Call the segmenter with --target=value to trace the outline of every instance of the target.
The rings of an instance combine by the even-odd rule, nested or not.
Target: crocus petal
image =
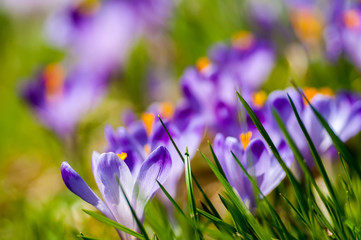
[[[97,168],[95,172],[95,178],[98,184],[99,181],[99,189],[102,194],[104,199],[112,213],[118,222],[130,228],[134,228],[134,223],[130,209],[125,199],[122,191],[120,186],[122,186],[124,191],[130,202],[134,185],[134,180],[128,167],[123,160],[122,160],[114,153],[104,153],[99,156]]]
[[[139,191],[137,195],[137,209],[140,213],[144,208],[145,203],[152,197],[159,188],[157,181],[159,181],[162,185],[167,179],[172,166],[172,160],[170,155],[168,151],[165,147],[161,146],[152,152],[142,165],[137,178],[136,183],[137,190]]]
[[[97,208],[100,211],[109,218],[114,219],[109,209],[105,204],[90,188],[80,176],[67,162],[63,162],[61,166],[61,172],[63,180],[68,189],[85,201]]]
[[[257,177],[263,174],[270,169],[270,156],[266,147],[263,141],[259,139],[256,139],[251,141],[245,151],[246,162],[249,174],[250,174]]]
[[[139,174],[137,178],[137,184],[142,192],[143,196],[147,197],[148,200],[159,187],[156,181],[159,181],[162,185],[166,180],[172,165],[172,161],[171,157],[167,148],[163,146],[159,146],[158,148],[153,151],[142,165]]]

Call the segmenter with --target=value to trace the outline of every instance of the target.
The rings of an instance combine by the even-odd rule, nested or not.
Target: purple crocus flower
[[[69,190],[87,202],[95,207],[107,217],[131,229],[137,229],[135,221],[124,195],[126,195],[132,207],[135,211],[137,217],[142,221],[144,217],[144,208],[146,204],[154,195],[159,188],[158,181],[162,184],[166,181],[172,165],[172,161],[168,150],[164,147],[160,146],[151,153],[141,165],[137,174],[133,173],[125,161],[127,157],[126,153],[117,154],[110,152],[101,154],[94,152],[92,158],[92,167],[95,180],[104,200],[104,201],[97,196],[79,175],[67,162],[63,162],[61,166],[61,172],[64,182]],[[126,239],[131,239],[131,237],[123,233],[119,232],[121,238]],[[123,195],[122,187],[124,191]]]
[[[47,66],[38,73],[34,81],[28,83],[23,87],[22,92],[23,97],[34,110],[42,123],[51,129],[59,135],[63,137],[72,133],[80,119],[96,105],[101,99],[105,93],[107,84],[107,78],[106,74],[98,72],[88,71],[86,69],[78,68],[71,69],[68,73],[60,64],[52,64]]]
[[[172,7],[171,1],[165,0],[159,0],[155,1],[149,0],[107,0],[105,1],[86,1],[79,4],[73,5],[55,14],[49,21],[46,27],[46,32],[50,39],[54,44],[65,48],[69,50],[72,58],[75,58],[79,62],[91,68],[104,68],[109,70],[113,70],[117,68],[119,64],[123,65],[132,47],[137,41],[139,37],[148,31],[153,32],[162,25],[170,14]]]
[[[328,54],[333,61],[338,58],[341,53],[345,53],[346,55],[357,68],[361,71],[361,48],[359,42],[361,35],[361,6],[359,3],[354,5],[346,4],[346,1],[333,1],[333,11],[331,15],[329,20],[329,24],[325,31],[325,35],[326,49]]]
[[[249,174],[254,177],[262,193],[265,195],[269,194],[274,188],[278,186],[285,176],[285,173],[263,139],[257,137],[253,138],[251,137],[253,132],[249,131],[241,134],[239,139],[231,137],[225,137],[221,134],[216,135],[213,146],[215,153],[228,180],[231,185],[237,192],[243,201],[251,208],[255,207],[255,202],[252,184],[250,182],[236,161],[231,153],[231,150],[246,169]],[[277,147],[279,152],[288,167],[291,166],[293,159],[293,154],[283,140]]]
[[[164,186],[171,196],[175,197],[177,190],[177,184],[184,171],[184,165],[161,123],[156,120],[156,114],[161,116],[168,130],[181,152],[184,153],[187,148],[192,159],[202,139],[204,130],[204,125],[200,119],[188,114],[180,109],[175,110],[176,117],[173,117],[173,111],[170,103],[160,103],[151,105],[147,113],[142,114],[142,120],[131,121],[126,127],[120,127],[115,131],[109,126],[105,128],[105,133],[108,144],[107,151],[120,152],[124,152],[128,154],[128,165],[132,172],[138,172],[141,164],[149,153],[159,146],[164,146],[168,148],[173,161],[172,168],[170,172],[170,176],[164,184]],[[175,121],[176,118],[183,120],[181,121]]]
[[[201,117],[207,126],[214,132],[221,132],[227,135],[234,135],[235,129],[239,129],[238,112],[240,105],[234,90],[239,90],[246,99],[250,99],[254,91],[257,90],[266,79],[273,67],[274,61],[274,54],[271,46],[267,43],[258,39],[250,33],[244,31],[239,33],[233,38],[231,47],[220,44],[215,47],[211,50],[209,58],[201,58],[197,63],[197,67],[192,67],[187,69],[181,79],[181,84],[183,92],[185,104],[193,113]]]
[[[270,94],[266,104],[267,112],[270,113],[272,107],[279,113],[289,132],[293,138],[296,144],[303,154],[306,161],[310,166],[314,165],[312,156],[305,138],[298,124],[291,107],[286,94],[288,92],[295,104],[298,112],[318,152],[322,156],[326,156],[335,151],[330,138],[314,114],[310,106],[304,102],[301,96],[294,89],[290,89],[285,91],[276,91]],[[346,141],[358,133],[361,129],[361,97],[357,94],[349,92],[341,92],[335,95],[328,89],[317,90],[313,88],[303,89],[308,99],[310,99],[312,104],[326,120],[337,135],[344,141]],[[273,126],[277,123],[272,120],[265,124]],[[276,131],[272,136],[278,136]]]

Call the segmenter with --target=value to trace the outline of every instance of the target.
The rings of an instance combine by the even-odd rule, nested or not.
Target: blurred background
[[[123,112],[132,108],[139,116],[152,102],[167,101],[175,103],[183,96],[178,82],[187,66],[196,64],[197,59],[207,55],[213,45],[222,42],[229,45],[232,38],[239,31],[253,32],[257,37],[271,42],[276,54],[274,66],[262,88],[266,92],[289,87],[291,78],[301,86],[328,87],[335,91],[342,89],[361,90],[361,83],[357,61],[345,51],[335,58],[329,57],[328,44],[325,33],[327,12],[323,12],[328,1],[304,2],[311,11],[304,11],[303,1],[274,1],[204,0],[150,1],[150,5],[132,8],[132,1],[120,0],[122,7],[119,26],[100,26],[101,31],[90,34],[93,43],[79,43],[77,25],[66,28],[63,24],[81,24],[98,11],[103,11],[103,6],[114,0],[86,0],[82,1],[60,0],[53,1],[39,0],[0,0],[0,150],[0,239],[77,239],[76,235],[80,232],[104,239],[116,237],[116,232],[92,219],[80,210],[91,208],[67,190],[60,176],[60,165],[62,161],[69,161],[91,186],[96,186],[91,174],[90,159],[93,150],[102,151],[106,144],[103,132],[106,125],[119,126],[124,125]],[[69,136],[60,136],[47,125],[23,93],[27,84],[38,78],[39,71],[50,64],[62,63],[67,70],[78,64],[82,56],[78,50],[87,44],[108,44],[120,50],[114,50],[117,61],[107,62],[106,81],[107,86],[97,101],[77,121],[76,127]],[[195,172],[209,189],[216,188],[203,163],[194,162]],[[96,74],[101,63],[95,61],[90,68],[80,67],[88,74]],[[65,22],[64,16],[75,9],[86,16],[79,17],[72,11],[73,23]],[[91,55],[98,50],[94,48],[84,55],[84,59],[99,59],[103,56]],[[359,136],[348,143],[355,153],[357,149]],[[128,26],[140,20],[144,21],[134,26]],[[124,19],[132,11],[137,14]],[[147,1],[138,0],[139,6]],[[96,93],[88,100],[97,98]],[[117,35],[120,28],[125,30]]]

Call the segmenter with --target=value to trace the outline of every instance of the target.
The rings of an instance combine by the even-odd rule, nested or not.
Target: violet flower
[[[361,36],[361,6],[359,3],[352,5],[347,5],[345,0],[338,0],[333,2],[333,10],[330,16],[329,23],[324,33],[327,53],[332,60],[336,60],[344,52],[346,55],[357,68],[361,72],[361,47],[359,43],[359,40]]]
[[[230,184],[237,192],[245,204],[251,208],[255,207],[255,202],[253,188],[251,183],[238,164],[231,153],[232,151],[251,176],[254,177],[261,191],[265,196],[278,186],[280,182],[284,179],[285,173],[263,139],[251,137],[253,132],[249,131],[240,135],[239,139],[231,137],[225,137],[221,134],[217,134],[214,140],[213,146],[215,153]],[[283,140],[279,145],[276,146],[282,158],[288,167],[291,166],[293,159],[293,154]]]
[[[77,68],[72,69],[68,72],[59,64],[52,64],[47,66],[38,73],[33,81],[25,84],[22,89],[22,96],[34,110],[42,123],[62,137],[64,137],[72,133],[80,119],[95,106],[102,98],[106,91],[108,78],[106,74],[98,72],[90,72],[85,69]]]
[[[283,91],[276,91],[270,94],[266,103],[268,113],[273,108],[279,113],[289,132],[293,138],[297,146],[302,153],[307,163],[312,167],[314,164],[313,159],[306,140],[302,131],[297,122],[285,92],[289,93],[296,106],[298,112],[319,154],[324,157],[333,157],[335,152],[331,139],[320,123],[310,107],[294,89]],[[341,92],[335,95],[328,89],[317,90],[313,88],[307,88],[304,92],[313,105],[330,125],[336,134],[340,137],[342,141],[346,141],[361,131],[361,97],[357,94],[349,92]],[[265,124],[267,125],[275,125],[274,119]],[[272,136],[279,136],[276,131]]]
[[[232,135],[239,126],[238,115],[240,104],[234,90],[239,90],[248,101],[251,97],[253,92],[256,91],[267,78],[274,65],[274,54],[272,48],[269,44],[258,39],[250,33],[244,31],[239,33],[233,38],[231,47],[219,44],[211,50],[209,58],[201,58],[197,63],[197,67],[192,67],[187,69],[181,79],[181,84],[185,103],[191,112],[201,117],[206,125],[213,133],[221,132],[227,135]]]
[[[164,24],[169,16],[173,5],[172,1],[164,0],[158,0],[154,1],[150,0],[107,0],[103,1],[86,1],[72,5],[50,18],[46,27],[46,32],[51,42],[58,46],[62,47],[69,50],[71,57],[90,68],[104,68],[108,70],[113,70],[118,68],[119,64],[123,65],[131,49],[138,39],[148,31],[153,32]]]
[[[161,116],[168,130],[181,152],[184,153],[187,148],[192,159],[202,139],[204,130],[204,125],[199,118],[194,117],[185,113],[179,110],[175,110],[177,116],[181,116],[182,124],[178,123],[172,115],[173,111],[169,103],[162,103],[160,104],[153,104],[150,108],[147,113],[142,114],[142,120],[135,120],[128,122],[127,127],[120,127],[114,131],[110,126],[106,127],[105,133],[108,144],[107,151],[120,152],[124,152],[128,154],[128,158],[125,160],[132,172],[138,172],[141,164],[149,153],[159,146],[165,146],[169,151],[173,161],[172,168],[170,172],[170,176],[164,184],[164,186],[171,196],[175,197],[177,190],[177,184],[184,171],[184,165],[161,123],[156,120],[156,113]]]
[[[111,152],[101,154],[94,152],[92,158],[92,167],[95,180],[104,200],[102,200],[96,195],[79,175],[67,162],[63,162],[61,166],[61,172],[64,182],[69,190],[87,202],[95,207],[107,217],[131,229],[137,229],[136,223],[129,206],[124,196],[126,195],[139,220],[144,220],[144,208],[146,204],[154,195],[159,188],[157,181],[162,184],[166,181],[172,165],[172,161],[168,150],[164,147],[160,146],[151,153],[142,164],[137,174],[133,173],[125,161],[128,158],[126,153],[115,154]],[[119,232],[121,238],[126,239],[132,239],[126,234]],[[124,191],[123,195],[122,187]]]

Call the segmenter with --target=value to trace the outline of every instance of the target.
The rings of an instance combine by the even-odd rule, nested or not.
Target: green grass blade
[[[279,153],[276,147],[273,143],[271,139],[261,123],[258,118],[254,112],[248,104],[238,92],[237,93],[239,99],[245,108],[248,114],[255,125],[269,146],[273,154],[280,165],[285,172],[287,176],[290,180],[293,187],[295,191],[297,200],[300,206],[305,218],[307,218],[308,217],[307,212],[307,202],[304,196],[303,192],[299,183],[296,179],[294,175],[287,166],[284,162]]]
[[[171,196],[168,192],[163,186],[162,184],[158,182],[158,179],[157,182],[163,192],[171,203],[176,210],[180,212],[182,216],[184,216],[187,220],[191,220],[188,217],[181,208]]]
[[[236,231],[236,229],[232,226],[225,222],[223,220],[216,217],[208,213],[207,212],[200,209],[197,209],[198,212],[203,216],[213,222],[216,226],[221,228],[222,229],[223,229],[229,233],[235,233]]]
[[[244,173],[252,184],[253,188],[257,191],[257,194],[260,194],[267,205],[270,211],[272,218],[277,220],[275,221],[278,226],[279,232],[280,237],[283,239],[293,239],[293,238],[286,228],[283,222],[278,214],[272,206],[265,195],[262,192],[255,180],[248,172],[243,165],[235,155],[231,150],[231,153],[233,157]]]
[[[220,216],[218,212],[208,197],[205,193],[197,180],[193,174],[192,173],[192,177],[195,184],[200,192],[201,192],[202,196],[208,205],[214,215],[220,218]],[[180,158],[183,162],[184,164],[185,160],[182,154],[176,144],[169,132],[167,128],[159,115],[158,117],[159,119],[168,136],[177,152]]]
[[[325,168],[320,157],[312,140],[305,126],[298,113],[293,101],[289,95],[287,94],[289,100],[294,113],[296,117],[298,123],[305,137],[310,148],[312,154],[314,158],[316,164],[323,178],[327,188],[332,198],[337,205],[339,203],[332,185]]]
[[[260,238],[261,239],[268,239],[265,235],[264,231],[252,214],[250,213],[248,209],[239,198],[235,193],[232,187],[227,180],[210,161],[201,151],[201,154],[208,164],[213,172],[219,180],[225,189],[234,205],[238,210],[244,218],[247,218],[248,223],[255,232]]]
[[[83,211],[97,220],[108,225],[117,229],[123,232],[133,236],[137,238],[142,240],[146,239],[143,235],[136,232],[114,221],[104,216],[99,214],[92,211],[87,210],[83,209]]]
[[[99,240],[99,239],[91,237],[85,236],[81,233],[77,235],[77,237],[82,239],[85,240]]]
[[[145,230],[143,225],[137,216],[128,198],[125,193],[124,189],[123,188],[119,181],[117,178],[118,184],[120,187],[124,197],[131,211],[132,215],[135,220],[138,227],[140,231],[144,237],[145,240],[149,240],[149,236],[148,236],[146,231]]]

